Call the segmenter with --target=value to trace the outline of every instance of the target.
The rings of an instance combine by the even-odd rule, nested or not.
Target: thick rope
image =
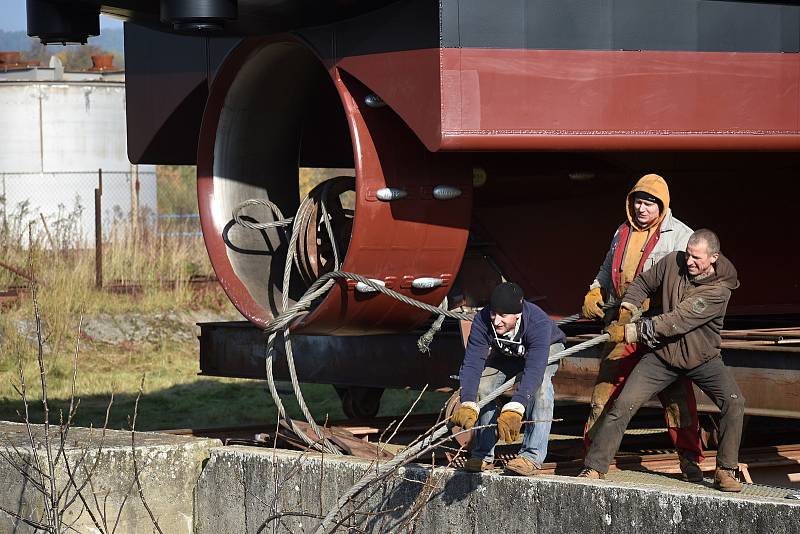
[[[341,451],[329,442],[315,421],[304,400],[297,375],[288,325],[283,331],[285,353],[287,360],[287,364],[293,389],[302,413],[321,442],[323,447],[329,452],[336,455],[340,455]],[[282,306],[285,311],[288,307],[288,299],[291,276],[292,262],[295,258],[295,248],[302,225],[294,225],[289,243],[285,265],[282,292]],[[312,203],[307,196],[298,210],[296,220],[302,220],[304,210],[309,210]],[[314,442],[308,436],[301,432],[301,437],[311,446]],[[329,238],[333,241],[334,237],[330,225],[326,226],[330,229]],[[324,206],[325,200],[324,194],[320,204]],[[274,339],[275,333],[270,334],[270,339]],[[337,261],[338,266],[338,255],[336,255]],[[324,208],[322,213],[326,213]]]
[[[439,316],[430,327],[417,341],[417,347],[420,353],[429,353],[429,348],[435,335],[441,330],[445,316],[440,314]],[[582,318],[582,314],[574,314],[556,321],[555,321],[557,325],[562,326],[576,321]],[[447,298],[445,298],[440,306],[443,309],[447,309]]]
[[[439,315],[431,327],[418,341],[418,350],[426,352],[435,335],[440,329],[446,317],[468,321],[474,319],[471,315],[447,310],[447,298],[436,307],[401,294],[358,274],[337,270],[324,274],[314,281],[302,297],[290,307],[288,297],[293,263],[301,271],[296,250],[299,233],[306,224],[294,224],[292,230],[285,264],[282,291],[282,312],[263,328],[268,335],[266,365],[269,389],[281,417],[288,422],[293,431],[309,446],[318,449],[321,441],[323,448],[334,454],[342,454],[337,448],[329,443],[316,423],[305,402],[296,373],[290,334],[290,325],[299,315],[308,311],[315,300],[326,294],[336,279],[348,279],[363,283],[381,293],[406,304]],[[286,227],[292,220],[305,222],[313,205],[313,199],[305,197],[293,219],[284,219],[279,207],[269,200],[253,199],[240,203],[233,213],[234,219],[243,226],[259,230],[276,227]],[[285,351],[292,387],[303,415],[319,439],[313,440],[294,424],[293,420],[288,416],[275,386],[273,368],[274,342],[279,331],[283,331]],[[272,209],[278,219],[269,223],[251,223],[240,216],[241,209],[250,205],[265,205]],[[323,187],[320,203],[322,217],[334,254],[334,264],[338,270],[340,263],[340,255],[325,203],[332,181]],[[561,326],[581,318],[578,313],[556,322]]]
[[[369,485],[383,478],[400,466],[410,462],[423,453],[437,441],[451,430],[444,420],[439,428],[429,436],[399,453],[391,460],[378,466],[355,484],[338,500],[336,505],[323,519],[315,530],[315,534],[324,534],[330,527],[335,526],[335,520],[340,510],[344,509],[348,502]],[[548,365],[557,362],[563,358],[609,340],[608,334],[603,334],[548,357]],[[517,379],[516,375],[478,402],[479,410],[493,401],[513,385]]]
[[[246,228],[258,230],[289,226],[292,222],[294,218],[285,218],[277,205],[270,201],[265,199],[249,199],[239,204],[234,210],[232,216],[235,221],[240,225]],[[272,222],[262,223],[254,223],[247,220],[240,214],[243,208],[253,205],[261,205],[269,207],[276,217]]]
[[[297,261],[294,248],[302,225],[298,224],[293,227],[285,265],[282,301],[283,311],[263,329],[269,336],[267,346],[267,372],[270,391],[282,417],[289,422],[293,430],[312,447],[317,448],[318,441],[312,440],[296,427],[286,413],[274,384],[273,365],[274,341],[278,331],[283,331],[288,365],[294,391],[305,417],[323,443],[324,448],[336,454],[341,454],[339,450],[328,443],[308,410],[299,387],[292,352],[289,328],[297,316],[308,311],[314,301],[324,295],[338,279],[348,279],[360,282],[389,297],[439,316],[429,331],[419,340],[418,347],[427,349],[435,334],[440,328],[445,317],[461,320],[472,321],[471,315],[447,310],[446,299],[436,307],[398,293],[372,280],[357,274],[336,270],[320,276],[294,305],[288,306],[288,295],[292,264]],[[339,513],[349,501],[370,484],[385,477],[401,465],[411,461],[430,448],[450,430],[444,423],[432,434],[407,448],[388,462],[377,467],[375,473],[363,478],[349,489],[320,523],[315,532],[324,533],[330,528]],[[278,207],[268,201],[251,200],[240,204],[234,212],[234,219],[245,228],[260,229],[287,226],[293,219],[284,219]],[[256,204],[268,205],[279,218],[271,223],[251,223],[242,219],[238,214],[244,206]],[[609,336],[604,334],[548,357],[548,365],[557,362],[561,359],[608,340]],[[338,248],[324,203],[325,189],[321,203],[322,216],[334,253],[334,263],[337,269],[340,264]],[[478,402],[479,410],[515,384],[516,375]],[[302,203],[294,220],[302,220],[312,203],[307,197]],[[560,326],[580,319],[579,313],[556,321]]]
[[[364,283],[379,292],[411,306],[425,310],[432,314],[439,314],[454,319],[471,321],[472,317],[468,314],[442,309],[406,296],[384,286],[366,277],[350,272],[337,270],[324,274],[313,283],[306,292],[294,305],[290,306],[271,321],[264,329],[268,334],[285,328],[300,314],[307,311],[315,300],[325,294],[328,288],[328,284],[334,279],[347,279]]]
[[[429,353],[429,348],[435,335],[441,330],[445,317],[444,315],[439,315],[428,330],[417,340],[417,347],[420,353]],[[438,308],[446,310],[448,307],[448,300],[446,296]]]
[[[269,391],[277,408],[279,417],[286,421],[293,432],[310,447],[338,455],[342,453],[327,440],[312,416],[304,400],[296,374],[291,344],[288,329],[284,329],[285,350],[292,386],[302,413],[318,438],[312,439],[296,425],[293,419],[288,415],[275,385],[274,372],[274,344],[277,334],[277,330],[269,333],[266,345],[266,359],[265,364]],[[312,203],[310,198],[306,197],[299,207],[295,217],[286,219],[277,205],[266,199],[250,199],[239,204],[233,212],[233,217],[239,225],[252,229],[261,230],[288,226],[294,220],[303,220],[302,216],[309,210]],[[297,260],[294,252],[300,228],[304,225],[298,224],[293,226],[284,273],[283,296],[282,302],[284,309],[288,306],[288,289],[291,273],[292,259]],[[267,223],[252,223],[243,219],[240,213],[242,209],[251,205],[264,205],[270,208],[277,217],[274,221]]]
[[[576,321],[582,318],[582,315],[578,313],[579,314],[574,314],[563,318],[559,320],[555,321],[558,326],[562,326]]]

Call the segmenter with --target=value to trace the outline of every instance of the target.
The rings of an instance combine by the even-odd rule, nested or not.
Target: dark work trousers
[[[682,376],[690,378],[721,409],[720,438],[716,466],[728,469],[738,469],[738,451],[741,438],[745,400],[732,375],[719,356],[692,369],[680,369],[669,365],[652,352],[644,355],[630,375],[613,407],[601,421],[585,459],[584,465],[605,474],[611,461],[618,450],[625,431],[630,421],[640,407],[658,393]]]

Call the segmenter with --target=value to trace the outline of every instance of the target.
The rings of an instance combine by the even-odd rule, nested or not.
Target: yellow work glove
[[[589,290],[585,296],[582,308],[582,316],[589,319],[602,319],[604,316],[603,306],[605,305],[600,287],[596,287]]]
[[[635,343],[638,339],[638,335],[636,325],[635,323],[621,324],[613,322],[603,330],[609,335],[609,341],[615,343]]]
[[[476,403],[463,403],[453,414],[450,419],[452,424],[466,430],[471,429],[476,423],[478,416],[478,411],[476,406],[472,406]]]
[[[609,341],[615,343],[620,343],[624,342],[625,334],[625,325],[613,322],[605,328],[604,332],[609,335]]]
[[[619,309],[619,313],[617,323],[623,325],[631,323],[636,321],[641,317],[641,313],[638,308],[631,304],[623,302]]]
[[[522,424],[522,415],[516,411],[506,410],[507,411],[502,411],[497,420],[497,431],[499,439],[500,439],[507,443],[512,443],[519,438]]]

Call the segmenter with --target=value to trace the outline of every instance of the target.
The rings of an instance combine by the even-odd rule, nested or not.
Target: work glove
[[[583,317],[590,319],[602,319],[604,316],[603,306],[605,305],[600,287],[596,287],[589,290],[589,292],[585,295],[582,310]]]
[[[620,324],[617,322],[613,322],[603,330],[609,335],[609,341],[615,343],[634,343],[638,340],[637,323]]]
[[[453,413],[450,419],[452,424],[466,430],[472,429],[476,422],[479,414],[476,403],[465,402],[461,404],[459,408]]]
[[[627,302],[623,302],[619,308],[619,312],[618,319],[615,323],[622,325],[628,324],[637,321],[641,316],[641,311],[635,306]]]
[[[522,414],[516,411],[510,410],[503,410],[497,420],[497,428],[498,438],[507,443],[512,443],[519,438],[522,424]]]

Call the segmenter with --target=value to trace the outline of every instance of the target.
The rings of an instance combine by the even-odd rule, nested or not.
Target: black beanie
[[[494,288],[491,296],[490,307],[491,311],[500,314],[518,314],[522,312],[523,291],[518,284],[511,282],[506,282],[498,285]]]
[[[658,204],[659,208],[659,211],[663,211],[664,206],[662,200],[655,196],[647,192],[643,191],[636,191],[632,196],[633,199],[641,199]]]

